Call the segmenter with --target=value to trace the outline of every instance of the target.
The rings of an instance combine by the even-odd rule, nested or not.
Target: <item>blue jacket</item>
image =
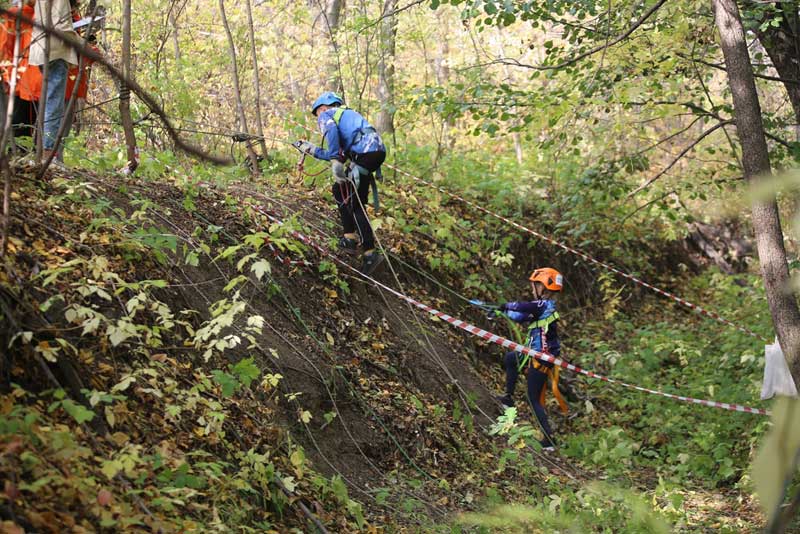
[[[512,320],[519,323],[532,323],[527,344],[529,348],[541,352],[546,352],[554,356],[560,356],[560,343],[558,335],[557,324],[556,306],[554,300],[537,300],[533,301],[519,301],[504,303],[498,309]],[[547,318],[553,320],[545,327],[541,326],[541,322],[546,322]],[[545,330],[544,343],[542,337],[542,330]],[[555,314],[556,318],[552,319]]]
[[[362,154],[372,152],[386,152],[385,147],[377,131],[366,120],[362,115],[352,109],[345,109],[337,124],[334,118],[337,108],[330,108],[319,114],[318,125],[326,142],[327,148],[317,147],[314,153],[314,157],[321,160],[345,159],[350,158],[352,154]]]

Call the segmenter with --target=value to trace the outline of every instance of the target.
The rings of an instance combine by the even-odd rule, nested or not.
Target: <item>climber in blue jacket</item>
[[[319,127],[323,135],[323,147],[318,147],[303,139],[294,144],[301,151],[317,159],[331,161],[334,180],[332,191],[338,207],[344,232],[339,241],[339,249],[356,255],[360,244],[363,253],[362,273],[370,275],[384,258],[375,250],[374,234],[366,213],[366,208],[370,187],[373,186],[376,196],[375,173],[380,178],[380,168],[386,157],[386,148],[377,131],[361,114],[344,106],[343,100],[333,92],[325,92],[312,104],[311,113],[317,117]]]

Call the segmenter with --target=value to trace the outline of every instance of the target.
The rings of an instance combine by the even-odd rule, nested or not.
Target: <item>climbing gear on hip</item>
[[[337,160],[332,160],[331,165],[332,172],[335,182],[341,184],[346,184],[349,180],[347,170],[345,166],[341,161]]]

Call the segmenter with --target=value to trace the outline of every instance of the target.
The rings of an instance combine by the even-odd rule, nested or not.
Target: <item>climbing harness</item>
[[[357,190],[361,175],[369,176],[371,171],[356,164],[350,157],[350,175]],[[371,183],[373,206],[376,211],[380,208],[379,196],[377,183],[378,179],[382,179],[382,175],[380,168],[376,171],[376,175]],[[352,145],[357,145],[363,138],[365,134],[372,133],[377,135],[377,130],[371,126],[367,127],[356,132]],[[338,128],[342,116],[348,108],[342,105],[336,109],[333,115],[333,119]]]
[[[568,410],[567,405],[562,396],[558,387],[560,368],[546,365],[527,354],[521,354],[518,365],[518,372],[526,374],[533,369],[546,374],[548,379],[551,383],[553,394],[557,401],[562,412],[566,414]],[[542,346],[542,352],[549,354],[546,339],[546,335],[551,324],[560,318],[557,311],[549,316],[538,320],[531,323],[530,327],[532,331],[538,328]],[[539,401],[544,406],[547,388],[545,386],[542,390]],[[533,336],[530,336],[524,345],[532,348]]]

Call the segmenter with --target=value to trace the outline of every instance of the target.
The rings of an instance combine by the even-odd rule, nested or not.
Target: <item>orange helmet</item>
[[[563,276],[559,272],[552,268],[547,267],[545,268],[537,269],[532,272],[529,278],[530,282],[539,282],[543,284],[546,289],[553,291],[560,291],[563,287]]]

